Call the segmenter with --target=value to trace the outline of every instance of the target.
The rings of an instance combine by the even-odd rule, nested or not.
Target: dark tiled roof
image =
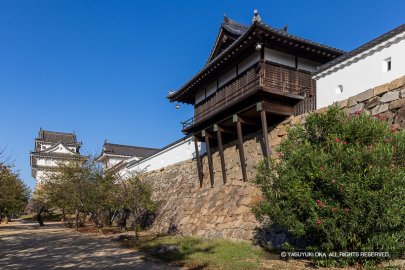
[[[277,34],[278,34],[286,38],[297,41],[320,48],[327,50],[335,54],[341,55],[342,54],[346,53],[346,51],[336,48],[320,43],[309,40],[295,35],[293,35],[282,29],[277,29],[273,27],[263,23],[259,23],[271,32]]]
[[[315,42],[290,34],[285,31],[278,29],[272,27],[261,22],[254,22],[248,27],[241,34],[233,43],[220,53],[209,61],[204,67],[179,89],[177,91],[169,93],[167,97],[169,100],[174,101],[182,95],[187,92],[189,87],[193,87],[196,80],[208,70],[213,67],[219,64],[221,59],[237,46],[242,43],[245,38],[257,28],[270,34],[296,42],[317,48],[325,51],[336,56],[340,56],[346,53],[345,51],[335,48],[319,43]],[[236,22],[232,21],[232,25]],[[240,33],[243,31],[239,29]]]
[[[386,41],[395,36],[405,31],[405,24],[402,24],[396,28],[378,37],[347,53],[319,67],[314,71],[314,75],[318,74],[342,62],[375,46]]]
[[[221,25],[221,27],[228,31],[230,33],[236,36],[240,36],[246,32],[246,30],[250,27],[241,24],[225,16],[224,18],[224,22]]]
[[[143,158],[154,154],[160,151],[160,149],[143,147],[124,145],[118,144],[114,144],[105,142],[103,146],[103,153],[108,154],[114,155],[118,155],[132,157],[139,157]]]
[[[224,50],[230,45],[238,38],[245,33],[248,28],[248,26],[243,25],[225,16],[224,15],[224,20],[221,24],[221,26],[215,42],[213,47],[210,53],[210,55],[207,61],[207,64],[213,60],[220,52]],[[225,34],[228,38],[232,41],[227,43],[229,44],[224,44],[221,39],[222,39]]]
[[[42,141],[56,143],[61,142],[65,144],[74,144],[78,143],[76,137],[77,136],[73,133],[68,133],[60,132],[48,131],[44,130],[41,128],[39,132],[39,136],[38,136],[37,140]]]

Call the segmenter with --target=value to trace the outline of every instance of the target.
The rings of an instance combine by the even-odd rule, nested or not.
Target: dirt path
[[[40,227],[34,223],[28,223],[12,222],[7,225],[2,223],[0,226],[0,269],[32,270],[55,269],[117,269],[121,270],[132,269],[158,270],[163,269],[176,269],[162,263],[155,261],[145,260],[144,254],[126,249],[121,247],[107,238],[102,238],[80,234],[73,231],[64,229],[59,223],[49,223],[44,227]]]

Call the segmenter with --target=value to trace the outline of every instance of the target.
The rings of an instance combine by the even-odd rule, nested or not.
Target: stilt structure
[[[243,144],[244,136],[259,131],[263,134],[263,155],[268,158],[271,154],[270,144],[268,136],[268,126],[283,121],[286,117],[307,112],[316,109],[316,86],[311,74],[318,67],[342,55],[343,51],[293,35],[282,29],[276,29],[263,23],[256,11],[251,26],[245,26],[225,17],[207,63],[201,70],[179,89],[168,96],[169,101],[193,104],[195,109],[194,117],[183,123],[183,133],[192,134],[198,141],[205,142],[208,162],[208,168],[211,186],[215,185],[212,156],[212,152],[214,148],[218,149],[221,162],[222,182],[227,183],[225,151],[224,145],[231,141],[237,140],[243,181],[247,181],[246,155]],[[200,157],[196,146],[198,175],[201,183],[202,179],[202,167]]]

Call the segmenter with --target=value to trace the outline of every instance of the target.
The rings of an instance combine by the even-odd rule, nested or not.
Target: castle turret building
[[[44,130],[41,128],[35,141],[34,151],[31,151],[30,156],[30,163],[32,170],[32,177],[36,179],[37,184],[44,180],[47,172],[56,171],[61,164],[66,164],[70,162],[78,162],[83,163],[88,160],[89,156],[82,156],[80,153],[81,142],[78,142],[75,133],[69,133],[49,131]]]
[[[243,140],[247,134],[259,131],[263,133],[264,156],[270,156],[270,151],[268,137],[268,127],[283,121],[286,117],[306,113],[316,108],[316,83],[311,74],[317,67],[329,62],[344,54],[344,51],[296,36],[289,33],[287,27],[277,29],[263,23],[256,10],[254,17],[250,26],[246,26],[225,17],[207,62],[203,68],[175,92],[170,92],[168,99],[172,102],[179,102],[194,105],[194,116],[190,119],[183,122],[183,133],[194,136],[197,165],[200,181],[203,177],[202,166],[197,145],[198,141],[205,143],[208,159],[208,169],[212,186],[214,182],[214,173],[211,152],[212,147],[218,147],[221,160],[221,166],[224,182],[226,182],[226,170],[223,146],[226,142],[237,140],[240,156],[243,179],[247,182],[246,159],[243,147]]]
[[[118,172],[121,174],[125,174],[126,166],[131,162],[135,162],[155,154],[160,151],[160,149],[154,148],[143,147],[109,143],[106,139],[103,146],[102,153],[97,158],[98,162],[102,163],[103,168],[104,172],[108,172],[113,171]]]

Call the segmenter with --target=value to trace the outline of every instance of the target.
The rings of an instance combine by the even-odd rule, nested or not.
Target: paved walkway
[[[25,270],[72,269],[116,269],[120,270],[133,269],[157,270],[164,269],[176,269],[156,261],[146,261],[142,253],[133,251],[120,247],[118,243],[111,242],[111,239],[81,234],[74,231],[65,229],[59,223],[49,223],[44,227],[40,227],[34,223],[28,223],[12,222],[7,225],[3,224],[0,225],[0,269],[15,270]]]

